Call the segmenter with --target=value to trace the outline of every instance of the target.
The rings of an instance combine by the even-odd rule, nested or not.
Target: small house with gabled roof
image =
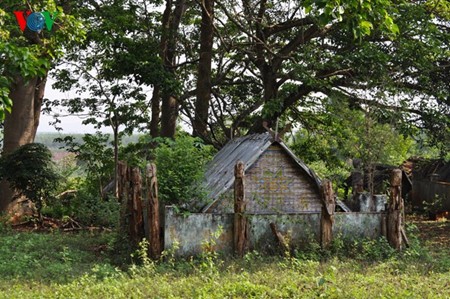
[[[234,139],[224,146],[207,166],[204,187],[208,193],[207,198],[213,201],[203,207],[202,212],[207,213],[232,213],[234,203],[233,196],[234,174],[234,165],[241,160],[245,166],[245,184],[246,212],[256,214],[317,213],[321,211],[322,205],[320,190],[321,181],[314,172],[298,158],[294,154],[280,138],[275,138],[269,133],[250,135]]]

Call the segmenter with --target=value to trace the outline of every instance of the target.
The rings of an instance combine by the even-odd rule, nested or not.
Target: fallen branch
[[[285,255],[288,255],[290,251],[288,242],[286,241],[284,237],[277,229],[276,224],[272,222],[270,225],[272,231],[274,235],[277,239],[279,244],[280,244],[284,251],[283,251]]]

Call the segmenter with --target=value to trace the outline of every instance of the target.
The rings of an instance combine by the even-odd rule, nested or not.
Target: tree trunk
[[[114,183],[114,195],[117,199],[119,195],[119,191],[118,184],[119,186],[118,179],[118,171],[119,159],[118,155],[119,147],[119,139],[118,124],[116,116],[114,119],[113,131],[114,145],[114,179],[113,177]],[[104,194],[102,194],[103,198]]]
[[[200,40],[200,54],[198,66],[197,89],[197,96],[195,104],[195,118],[193,124],[193,135],[196,136],[205,137],[207,133],[208,112],[211,98],[211,67],[214,31],[213,23],[214,13],[214,0],[202,0],[202,18]]]
[[[167,0],[165,10],[163,14],[163,21],[162,25],[163,29],[163,33],[161,39],[161,56],[164,65],[167,72],[175,74],[175,64],[177,36],[180,23],[186,9],[185,0],[176,0],[174,9],[172,12],[172,0]],[[179,104],[178,102],[177,95],[171,91],[166,91],[162,97],[161,114],[161,137],[174,137],[176,130],[176,122],[178,115]],[[175,76],[172,77],[175,81]]]
[[[164,96],[162,100],[161,119],[161,137],[168,137],[173,138],[175,134],[176,130],[176,123],[178,115],[178,105],[179,107],[178,101],[174,96],[168,95],[170,96]]]
[[[4,128],[3,155],[11,153],[22,145],[34,142],[39,121],[46,80],[46,77],[42,78],[33,78],[26,80],[19,76],[11,86],[10,97],[13,103],[12,113],[7,113],[4,122]],[[5,211],[12,198],[13,193],[6,181],[2,181],[0,185],[0,212]]]
[[[150,134],[152,138],[155,138],[159,136],[159,132],[160,112],[160,88],[156,86],[154,86],[151,102],[152,116],[150,124]]]

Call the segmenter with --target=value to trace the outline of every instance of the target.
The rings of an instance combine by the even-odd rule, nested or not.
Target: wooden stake
[[[159,258],[161,254],[161,249],[162,247],[160,233],[159,205],[158,190],[156,171],[156,165],[152,163],[146,166],[146,186],[148,203],[147,206],[148,223],[149,239],[150,246],[149,251],[150,256],[155,259]]]
[[[322,184],[322,202],[321,223],[320,221],[321,227],[321,245],[324,250],[329,247],[331,243],[332,239],[332,229],[334,221],[334,214],[336,203],[335,204],[334,194],[331,181],[325,179]]]
[[[244,170],[244,163],[239,160],[235,166],[234,198],[235,203],[234,206],[234,242],[235,250],[237,255],[242,257],[245,252],[247,247],[248,231],[248,224],[247,219],[245,215],[246,204],[245,199],[245,193]]]
[[[388,241],[392,247],[398,250],[402,250],[402,231],[403,221],[402,212],[404,207],[403,200],[401,196],[401,191],[402,173],[400,169],[395,169],[391,171],[390,186],[390,199],[387,218],[387,231]]]
[[[128,191],[128,201],[127,208],[128,206],[129,224],[129,233],[131,241],[136,245],[145,237],[143,222],[142,194],[142,184],[140,170],[139,168],[135,167],[134,168],[128,167],[128,175],[130,183],[130,187]]]

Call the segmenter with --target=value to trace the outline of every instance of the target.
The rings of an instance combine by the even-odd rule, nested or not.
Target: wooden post
[[[127,204],[129,219],[129,233],[131,241],[137,245],[142,239],[145,235],[144,230],[143,219],[142,196],[142,184],[140,170],[138,167],[128,167],[128,175],[130,183],[130,187],[128,191],[128,200]]]
[[[156,165],[152,163],[146,166],[146,187],[148,203],[147,206],[148,224],[149,240],[150,246],[149,250],[149,254],[152,258],[156,259],[160,257],[161,251],[160,225],[159,212],[159,208],[158,189],[156,171]]]
[[[321,187],[322,191],[322,203],[321,219],[320,223],[321,227],[321,245],[323,249],[325,249],[330,246],[332,239],[332,229],[334,221],[334,214],[336,203],[335,204],[334,194],[331,181],[327,180],[324,180]]]
[[[125,162],[119,161],[118,166],[118,201],[120,205],[120,220],[119,218],[120,231],[124,233],[128,232],[129,223],[128,208],[128,196],[129,182],[128,175],[127,166]]]
[[[402,229],[403,221],[402,212],[404,207],[403,200],[401,196],[401,192],[402,172],[400,169],[395,169],[391,171],[390,184],[390,198],[388,210],[387,221],[387,237],[388,241],[392,247],[398,250],[402,250]]]
[[[125,162],[119,161],[118,164],[118,201],[121,203],[126,202],[127,186],[128,182],[127,171],[127,166]]]
[[[350,205],[353,211],[360,211],[360,197],[362,192],[363,194],[364,190],[364,175],[362,171],[356,170],[351,173],[352,194],[351,201]]]
[[[239,160],[235,166],[234,198],[234,244],[235,250],[237,255],[242,257],[244,254],[247,246],[248,230],[248,225],[247,220],[244,213],[246,208],[245,195],[244,168],[244,163]]]

